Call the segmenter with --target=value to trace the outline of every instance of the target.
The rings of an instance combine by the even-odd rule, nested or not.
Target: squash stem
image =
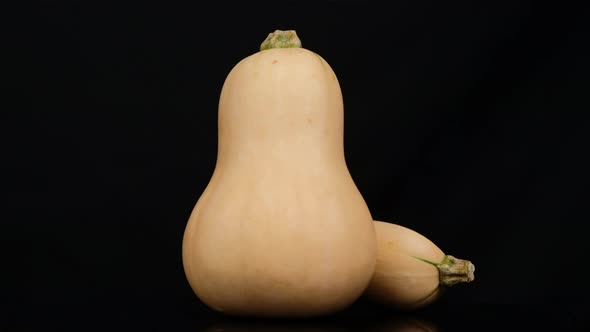
[[[260,51],[261,51],[273,48],[301,48],[302,44],[295,31],[296,30],[288,30],[284,31],[280,30],[275,30],[274,32],[270,33],[267,37],[262,43],[260,47]]]
[[[465,282],[470,282],[474,280],[475,267],[470,261],[456,258],[450,255],[446,255],[440,263],[436,265],[439,271],[440,284],[444,286],[451,286],[458,283]]]

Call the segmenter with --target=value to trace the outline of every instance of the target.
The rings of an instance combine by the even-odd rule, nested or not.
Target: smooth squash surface
[[[346,166],[343,147],[343,99],[337,78],[328,63],[317,54],[302,48],[270,48],[249,56],[237,64],[228,75],[221,91],[218,114],[218,153],[216,167],[208,185],[198,200],[188,221],[183,240],[183,260],[186,276],[192,288],[201,300],[212,308],[229,314],[256,316],[312,316],[335,312],[348,306],[363,293],[374,271],[376,255],[376,242],[372,217]]]

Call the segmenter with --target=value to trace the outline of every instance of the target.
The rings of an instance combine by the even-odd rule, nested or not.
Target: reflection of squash
[[[348,316],[342,317],[332,316],[327,319],[321,318],[317,319],[281,320],[264,320],[260,319],[256,320],[240,319],[233,318],[233,320],[216,322],[205,328],[202,332],[331,332],[354,331],[379,332],[436,332],[440,331],[434,324],[421,318],[407,317],[388,314],[377,316],[370,315],[366,317],[354,317]]]
[[[322,322],[316,322],[308,320],[289,321],[279,320],[262,321],[241,321],[217,322],[206,328],[203,332],[337,332],[341,332],[342,330],[340,325],[334,326],[334,324]]]
[[[209,183],[196,204],[186,228],[183,241],[183,262],[188,281],[199,298],[211,308],[231,314],[265,316],[309,316],[335,312],[351,304],[363,293],[374,271],[376,252],[376,242],[372,217],[346,166],[343,147],[343,101],[338,81],[330,66],[317,54],[292,44],[297,37],[294,32],[277,32],[269,36],[261,51],[242,60],[230,72],[222,88],[219,104],[217,164]]]
[[[437,332],[441,330],[431,322],[420,318],[407,317],[401,316],[399,317],[395,316],[390,317],[382,318],[374,321],[370,328],[364,329],[362,330],[369,332]]]
[[[422,307],[432,302],[439,296],[442,289],[460,282],[471,282],[474,278],[474,266],[471,262],[446,255],[431,241],[422,235],[410,229],[394,224],[375,220],[375,227],[377,239],[377,263],[374,275],[366,292],[367,297],[401,308],[415,308]]]

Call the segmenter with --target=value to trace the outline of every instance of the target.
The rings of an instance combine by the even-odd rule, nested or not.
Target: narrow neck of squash
[[[302,45],[300,40],[297,35],[295,30],[275,30],[274,32],[270,33],[267,37],[262,43],[260,47],[260,51],[262,51],[274,48],[300,48]]]

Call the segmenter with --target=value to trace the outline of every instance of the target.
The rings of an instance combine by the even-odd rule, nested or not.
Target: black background
[[[588,111],[587,28],[588,15],[582,6],[561,2],[461,2],[401,0],[387,5],[351,1],[271,2],[247,4],[180,2],[90,2],[42,1],[12,17],[8,47],[17,57],[8,65],[17,71],[6,91],[18,101],[3,132],[2,187],[6,195],[3,223],[15,245],[7,247],[6,271],[15,278],[1,284],[4,323],[18,330],[45,330],[65,327],[185,330],[194,332],[225,319],[200,303],[184,278],[180,255],[182,235],[189,214],[212,174],[216,157],[217,104],[223,80],[237,62],[258,50],[259,43],[274,29],[296,29],[305,47],[323,56],[336,72],[345,98],[345,153],[348,166],[375,219],[404,224],[428,237],[447,253],[475,262],[476,282],[453,287],[436,303],[421,311],[401,314],[425,318],[444,330],[584,329],[588,312],[586,207],[588,182],[588,127],[582,116]],[[349,310],[326,320],[332,327],[365,330],[375,321],[399,314],[360,300]]]

